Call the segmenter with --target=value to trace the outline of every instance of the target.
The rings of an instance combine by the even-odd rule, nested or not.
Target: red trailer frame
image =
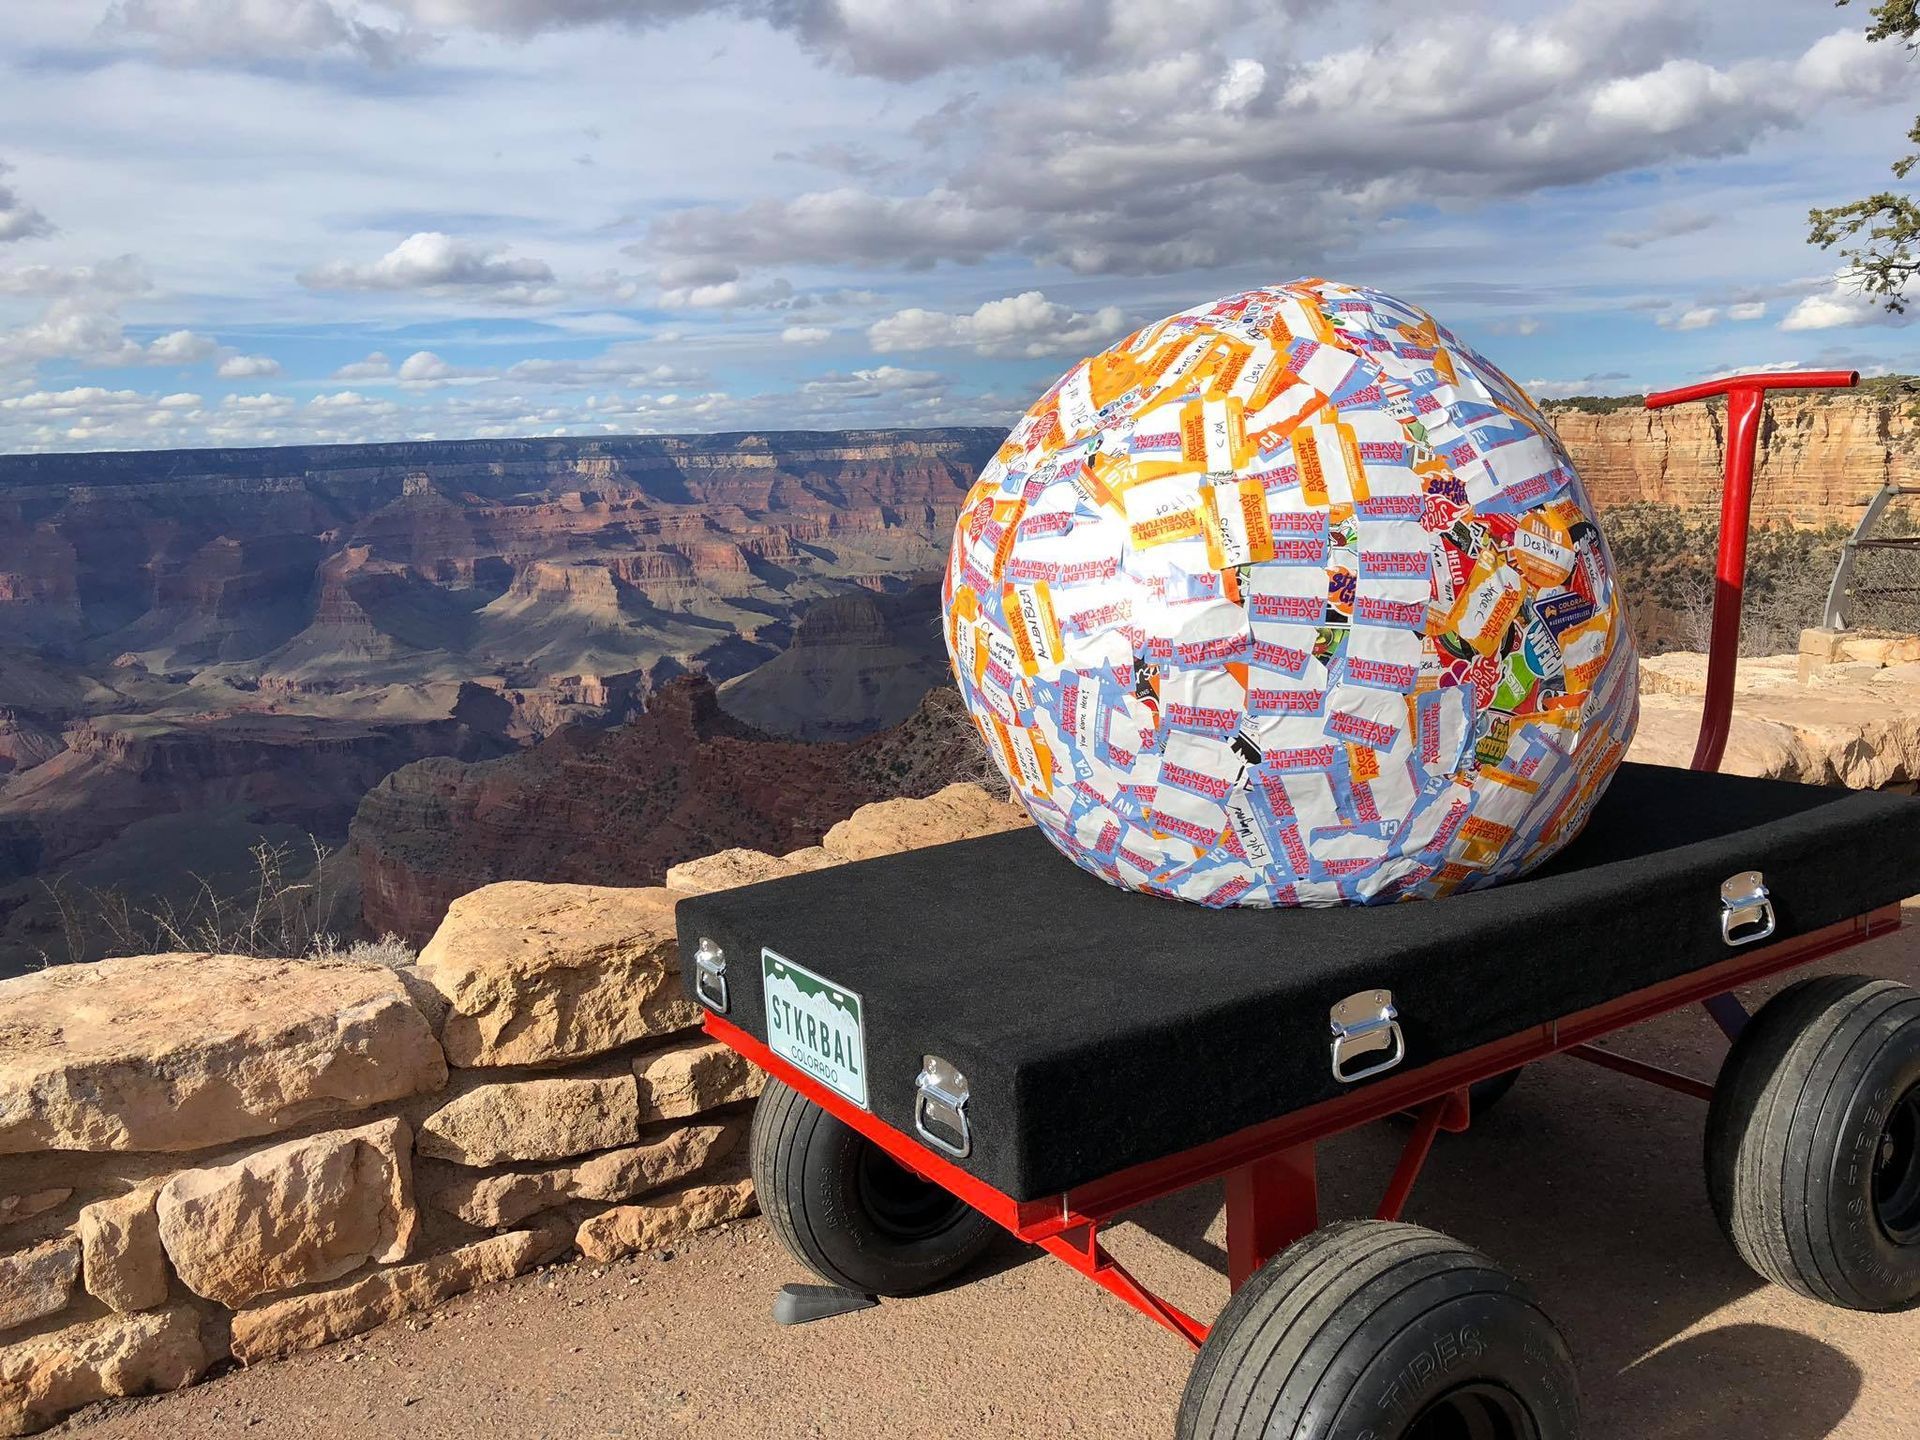
[[[1043,1248],[1198,1349],[1210,1327],[1146,1289],[1105,1249],[1100,1231],[1123,1211],[1211,1179],[1226,1178],[1228,1279],[1235,1291],[1271,1257],[1320,1226],[1315,1159],[1318,1142],[1394,1114],[1412,1112],[1416,1120],[1376,1215],[1381,1220],[1399,1219],[1439,1131],[1460,1132],[1470,1123],[1469,1086],[1560,1053],[1701,1099],[1712,1099],[1713,1085],[1601,1048],[1593,1042],[1613,1032],[1691,1004],[1703,1004],[1731,1039],[1747,1018],[1732,990],[1839,952],[1900,927],[1900,907],[1894,904],[1782,943],[1754,950],[1449,1058],[1385,1077],[1363,1088],[1183,1152],[1130,1168],[1044,1200],[1018,1202],[818,1083],[736,1024],[708,1011],[707,1031],[872,1141],[904,1167],[958,1197],[1020,1239]],[[1728,397],[1729,420],[1707,687],[1701,730],[1691,769],[1717,770],[1730,729],[1756,445],[1766,390],[1851,387],[1858,373],[1834,371],[1742,375],[1646,397],[1648,410],[1719,396]]]

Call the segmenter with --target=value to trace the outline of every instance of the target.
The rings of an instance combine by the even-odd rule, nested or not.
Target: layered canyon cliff
[[[648,880],[685,853],[801,837],[885,790],[850,744],[760,751],[752,764],[694,758],[787,741],[844,741],[904,723],[943,671],[932,593],[958,503],[1001,435],[980,429],[450,442],[274,449],[0,457],[0,970],[50,946],[40,880],[67,873],[131,880],[189,859],[156,851],[155,825],[203,818],[195,838],[231,849],[274,827],[340,841],[355,807],[371,923],[416,933],[459,890],[500,876]],[[1871,393],[1787,396],[1772,402],[1762,433],[1754,511],[1760,524],[1846,527],[1884,483],[1920,484],[1915,392],[1881,381]],[[1557,405],[1550,411],[1602,511],[1649,501],[1702,514],[1717,506],[1725,410],[1707,405],[1650,414],[1624,402]],[[620,824],[578,799],[586,788],[665,784],[648,747],[686,767],[667,809],[640,802]],[[663,683],[693,670],[719,689],[605,741],[576,731],[638,718]],[[728,733],[726,711],[759,733]]]
[[[418,757],[483,760],[571,725],[605,725],[636,715],[661,681],[693,669],[724,681],[782,653],[809,605],[850,592],[903,593],[936,577],[959,500],[1001,436],[981,429],[532,440],[0,457],[0,967],[46,944],[54,919],[34,879],[67,868],[137,880],[139,856],[109,854],[126,827],[166,815],[221,814],[235,844],[253,827],[287,825],[339,841],[361,795],[386,773]]]

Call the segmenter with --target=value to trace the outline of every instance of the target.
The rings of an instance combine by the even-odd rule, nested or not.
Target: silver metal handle
[[[1730,877],[1720,887],[1722,937],[1727,945],[1736,947],[1754,943],[1772,936],[1778,927],[1776,913],[1762,871],[1745,871]]]
[[[700,937],[694,956],[696,966],[695,985],[696,996],[713,1011],[725,1014],[729,1009],[730,999],[726,974],[726,962],[723,950],[710,938]]]
[[[1349,996],[1330,1009],[1330,1057],[1332,1074],[1341,1084],[1350,1084],[1398,1066],[1405,1059],[1406,1047],[1391,991],[1374,989]],[[1385,1056],[1369,1063],[1358,1063],[1373,1055]]]
[[[956,1159],[964,1159],[971,1155],[971,1132],[965,1108],[970,1098],[970,1089],[965,1075],[950,1063],[937,1056],[924,1056],[922,1069],[916,1077],[913,1115],[915,1130],[930,1146]],[[931,1119],[958,1138],[952,1139],[926,1123]]]

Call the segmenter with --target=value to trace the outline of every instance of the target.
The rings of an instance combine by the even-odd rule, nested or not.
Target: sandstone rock
[[[77,1228],[83,1254],[83,1274],[86,1291],[121,1313],[157,1308],[166,1301],[168,1286],[166,1263],[159,1230],[157,1211],[158,1187],[146,1186],[82,1208]]]
[[[262,1294],[340,1277],[370,1260],[393,1262],[406,1257],[419,1222],[412,1194],[410,1134],[405,1121],[395,1118],[351,1130],[328,1132],[259,1151],[231,1164],[177,1173],[161,1187],[157,1201],[158,1231],[167,1254],[184,1283],[197,1294],[235,1308]]]
[[[75,1408],[108,1398],[176,1389],[193,1382],[209,1363],[197,1317],[191,1309],[181,1307],[131,1316],[113,1316],[0,1347],[0,1435],[22,1436],[43,1428]]]
[[[81,1252],[79,1240],[65,1236],[0,1256],[0,1332],[57,1313],[68,1306],[80,1270]]]
[[[73,1196],[72,1188],[54,1187],[27,1192],[0,1195],[0,1227],[45,1213],[59,1206]]]
[[[476,1176],[458,1173],[421,1185],[425,1201],[476,1226],[494,1228],[515,1224],[533,1214],[577,1200],[622,1201],[659,1187],[685,1180],[730,1152],[738,1141],[741,1125],[689,1126],[647,1144],[607,1152],[572,1166]]]
[[[576,1234],[576,1245],[587,1259],[600,1262],[656,1247],[669,1240],[751,1213],[755,1209],[751,1180],[743,1179],[729,1183],[694,1186],[672,1195],[611,1209],[584,1221]]]
[[[758,1096],[764,1087],[765,1074],[722,1042],[692,1042],[636,1057],[633,1067],[639,1090],[640,1117],[643,1122],[682,1118]]]
[[[453,1064],[460,1066],[545,1065],[596,1054],[638,1039],[682,1030],[698,1023],[698,1008],[681,996],[676,977],[679,966],[671,892],[660,888],[627,889],[514,881],[490,885],[457,899],[420,958],[420,970],[450,1002],[440,1037]]]
[[[415,1145],[420,1154],[471,1166],[486,1166],[508,1161],[551,1160],[634,1144],[639,1136],[637,1085],[630,1073],[608,1077],[554,1077],[480,1085],[438,1107],[421,1121]]]
[[[666,888],[677,892],[694,894],[725,890],[800,873],[800,868],[768,854],[750,849],[734,848],[680,863],[668,869],[665,878]]]
[[[1920,678],[1905,663],[1883,668],[1850,661],[1815,671],[1806,684],[1799,681],[1797,656],[1749,657],[1739,662],[1729,743],[1721,768],[1726,772],[1864,789],[1920,781]],[[1629,757],[1640,762],[1684,765],[1690,760],[1699,725],[1706,670],[1704,655],[1675,653],[1643,659],[1641,723]]]
[[[0,1155],[43,1149],[173,1151],[196,1149],[280,1130],[314,1117],[369,1106],[442,1086],[447,1076],[441,1050],[397,979],[382,967],[341,962],[282,961],[206,955],[160,955],[55,967],[0,983]]]
[[[238,1312],[232,1322],[232,1353],[244,1362],[281,1357],[364,1332],[413,1311],[428,1308],[481,1285],[507,1279],[558,1256],[568,1245],[564,1231],[520,1231],[483,1240],[421,1262],[375,1273],[339,1288],[295,1296]]]
[[[977,785],[961,783],[952,785],[923,800],[902,799],[888,800],[864,806],[828,831],[821,845],[840,860],[853,861],[999,832],[1032,823],[1022,808],[995,797]]]
[[[845,863],[819,844],[789,852],[779,858],[787,865],[798,871],[809,871]]]

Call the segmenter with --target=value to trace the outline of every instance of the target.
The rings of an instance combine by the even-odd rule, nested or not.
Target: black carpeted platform
[[[1369,909],[1216,911],[1118,891],[1072,866],[1031,829],[902,854],[682,901],[676,913],[688,986],[696,937],[711,936],[728,955],[732,1021],[765,1039],[759,960],[763,945],[861,995],[864,1005],[871,1110],[911,1134],[912,1084],[924,1053],[945,1056],[969,1077],[974,1151],[965,1168],[1016,1199],[1033,1199],[1193,1146],[1342,1092],[1328,1070],[1328,1010],[1333,1003],[1368,986],[1393,990],[1408,1045],[1407,1067],[1454,1054],[1729,957],[1719,931],[1719,884],[1741,869],[1764,871],[1784,940],[1920,892],[1920,799],[1626,764],[1578,841],[1539,874],[1483,893]]]

